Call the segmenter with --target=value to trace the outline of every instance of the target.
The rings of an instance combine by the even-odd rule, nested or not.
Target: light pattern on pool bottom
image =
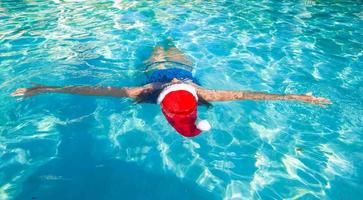
[[[272,1],[241,2],[225,1],[196,1],[190,2],[168,1],[149,2],[133,1],[17,1],[0,1],[0,199],[214,199],[359,199],[363,194],[362,134],[363,98],[362,77],[363,7],[359,2],[319,1],[282,2]],[[167,124],[157,104],[134,104],[132,100],[55,94],[45,94],[22,100],[9,97],[9,93],[19,87],[30,86],[30,81],[50,85],[79,85],[129,86],[140,85],[145,81],[142,61],[150,55],[152,47],[171,36],[179,48],[192,58],[196,66],[196,76],[205,88],[250,90],[274,93],[312,93],[330,99],[334,104],[326,108],[294,102],[234,102],[214,103],[211,109],[199,108],[199,118],[211,121],[212,130],[192,139],[181,137]]]

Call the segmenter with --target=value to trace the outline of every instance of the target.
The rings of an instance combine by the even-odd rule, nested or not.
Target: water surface
[[[362,195],[363,166],[362,159],[363,74],[362,70],[363,58],[363,4],[359,1],[122,1],[24,1],[2,0],[0,4],[0,199],[225,199],[359,199]],[[133,86],[145,83],[142,61],[150,55],[152,48],[167,37],[173,37],[176,45],[195,61],[196,76],[205,88],[250,90],[274,93],[312,93],[330,99],[334,104],[325,108],[319,106],[292,102],[231,102],[215,103],[211,109],[199,108],[199,117],[210,121],[214,129],[191,139],[181,137],[168,124],[156,104],[135,104],[131,99],[123,99],[54,94],[44,94],[23,100],[9,97],[9,93],[19,87],[27,87],[33,82],[49,85],[80,85]]]

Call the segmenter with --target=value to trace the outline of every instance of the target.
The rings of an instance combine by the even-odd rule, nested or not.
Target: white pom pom
[[[202,131],[207,131],[211,129],[211,126],[207,120],[202,120],[197,124],[197,128]]]

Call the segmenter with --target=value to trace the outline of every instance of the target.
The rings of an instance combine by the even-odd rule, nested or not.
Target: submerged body
[[[226,90],[219,90],[205,89],[201,87],[196,79],[193,75],[193,63],[178,49],[169,40],[167,49],[161,46],[155,47],[150,58],[144,62],[146,68],[145,72],[148,78],[147,84],[139,87],[124,87],[120,88],[116,87],[86,86],[68,86],[62,87],[52,86],[36,85],[30,88],[20,88],[11,94],[13,96],[30,96],[36,94],[45,92],[62,93],[102,96],[125,97],[133,98],[140,103],[160,103],[163,113],[170,124],[180,133],[185,136],[190,137],[197,135],[203,130],[207,130],[211,127],[207,122],[202,120],[198,125],[195,125],[197,105],[209,105],[209,102],[218,101],[245,100],[272,100],[299,101],[316,104],[330,104],[330,100],[320,97],[314,97],[311,93],[303,95],[291,94],[272,94],[257,92]]]

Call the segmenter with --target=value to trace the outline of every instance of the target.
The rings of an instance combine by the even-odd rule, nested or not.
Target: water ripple
[[[337,2],[307,1],[294,2],[284,1],[187,1],[57,1],[18,1],[4,0],[0,5],[0,199],[15,199],[23,191],[34,191],[44,195],[43,188],[60,188],[63,181],[71,182],[91,166],[95,167],[94,176],[103,176],[99,170],[104,167],[107,159],[131,163],[151,174],[176,177],[186,187],[199,188],[219,199],[344,199],[348,193],[354,200],[362,195],[362,127],[363,117],[362,72],[362,4],[356,1]],[[143,73],[142,61],[149,56],[153,47],[169,36],[174,38],[175,45],[195,61],[196,75],[204,87],[219,89],[239,89],[278,93],[310,93],[332,99],[333,105],[326,108],[292,102],[234,102],[216,103],[208,110],[201,108],[198,114],[201,119],[208,119],[213,126],[213,130],[191,139],[182,138],[170,127],[156,105],[139,105],[125,99],[96,98],[54,94],[39,95],[29,99],[17,100],[8,96],[15,88],[28,86],[31,81],[52,85],[69,85],[73,84],[122,86],[140,85],[146,80]],[[76,173],[65,175],[60,166],[51,165],[55,159],[64,161]],[[91,178],[80,183],[96,183]],[[71,195],[78,192],[76,188],[68,191]],[[116,190],[110,186],[105,193]]]

